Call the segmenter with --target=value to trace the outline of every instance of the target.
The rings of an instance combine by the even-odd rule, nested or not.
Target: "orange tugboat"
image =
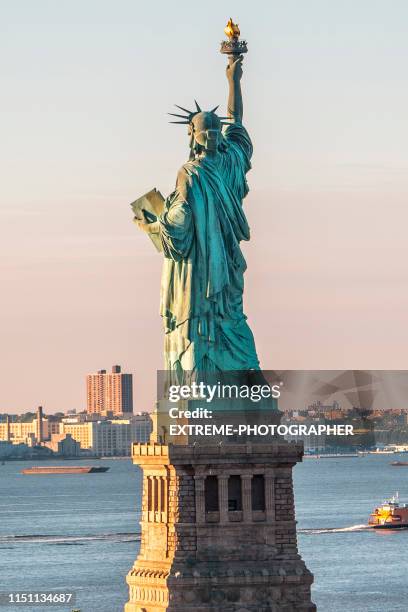
[[[398,492],[390,499],[385,501],[378,507],[374,511],[370,516],[368,522],[369,526],[376,529],[383,529],[408,528],[408,504],[400,504]]]

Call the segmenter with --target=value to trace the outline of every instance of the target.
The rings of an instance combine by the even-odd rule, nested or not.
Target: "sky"
[[[243,87],[246,125],[254,142],[253,168],[248,176],[251,191],[244,202],[253,238],[242,246],[247,260],[245,307],[264,369],[404,369],[407,365],[408,260],[407,245],[408,211],[408,81],[406,77],[408,5],[404,0],[329,0],[250,2],[138,2],[134,0],[20,0],[0,3],[0,66],[2,75],[0,161],[0,412],[25,412],[42,403],[46,413],[86,408],[85,374],[118,363],[134,375],[135,411],[153,409],[156,371],[162,364],[162,325],[158,314],[161,260],[148,238],[133,225],[129,203],[155,186],[166,195],[172,190],[178,169],[189,155],[186,128],[167,123],[175,103],[190,108],[195,97],[203,108],[219,107],[224,115],[227,96],[226,59],[218,51],[228,17],[238,21],[250,48],[244,62]]]

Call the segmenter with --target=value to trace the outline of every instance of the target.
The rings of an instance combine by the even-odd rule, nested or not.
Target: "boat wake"
[[[325,528],[299,529],[298,533],[309,535],[314,535],[334,533],[342,533],[359,532],[364,531],[368,529],[371,530],[371,527],[365,524],[359,524],[351,526],[340,528]]]
[[[140,534],[134,533],[109,533],[107,534],[73,535],[66,535],[68,536],[54,534],[36,535],[32,534],[22,535],[0,535],[0,546],[2,549],[4,545],[23,543],[40,543],[64,545],[77,544],[84,544],[88,542],[97,541],[124,542],[140,541]]]

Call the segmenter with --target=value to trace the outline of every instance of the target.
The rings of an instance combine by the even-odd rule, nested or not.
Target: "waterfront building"
[[[68,433],[72,435],[73,439],[80,443],[81,449],[89,451],[96,455],[105,456],[129,456],[132,442],[148,442],[152,428],[151,416],[147,413],[143,413],[138,415],[134,415],[128,418],[106,419],[100,418],[96,420],[95,415],[91,415],[91,420],[85,420],[87,415],[79,415],[78,417],[64,418],[61,423],[60,428],[60,433]]]
[[[0,440],[8,442],[15,445],[22,444],[26,444],[30,446],[41,443],[41,441],[49,438],[48,420],[43,417],[42,407],[37,408],[37,415],[32,420],[27,422],[23,421],[13,421],[8,414],[5,421],[0,423]]]
[[[304,434],[299,433],[296,435],[286,434],[285,439],[289,442],[302,442],[303,444],[305,453],[316,453],[325,451],[326,447],[326,433],[322,433],[319,435],[316,433],[309,433]],[[303,419],[296,422],[297,425],[305,425],[309,429],[311,425],[317,426],[326,424],[324,419]],[[288,425],[292,425],[294,421],[288,420],[282,420],[282,424]]]
[[[12,452],[14,449],[14,445],[10,442],[4,440],[0,440],[0,459],[2,459],[12,454]]]
[[[92,449],[94,436],[93,435],[93,426],[96,421],[83,421],[80,419],[71,418],[69,419],[63,419],[60,425],[60,434],[70,434],[75,441],[79,442],[81,450]]]
[[[0,460],[9,459],[24,459],[30,456],[32,452],[32,447],[25,443],[12,443],[7,441],[1,440],[0,443]]]
[[[107,373],[106,370],[100,370],[96,373],[87,375],[87,413],[97,413],[103,415],[110,412],[115,415],[125,413],[133,413],[133,401],[132,374],[122,372],[120,365],[113,365],[111,373]]]
[[[131,443],[136,442],[145,443],[149,441],[152,430],[152,419],[148,413],[139,413],[128,418],[110,419],[112,424],[125,425],[129,425],[130,439]]]
[[[64,457],[78,457],[80,454],[80,446],[79,442],[74,439],[71,434],[67,433],[60,433],[56,434],[52,434],[50,441],[45,442],[45,446],[57,454]]]
[[[47,421],[48,435],[51,439],[52,434],[59,434],[60,430],[60,424],[61,420],[60,418],[56,418],[51,415],[47,417]]]

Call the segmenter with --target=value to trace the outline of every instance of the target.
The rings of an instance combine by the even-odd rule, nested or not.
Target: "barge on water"
[[[100,466],[34,466],[30,468],[21,469],[21,474],[32,474],[36,475],[49,474],[76,474],[99,473],[106,472],[111,468]]]

